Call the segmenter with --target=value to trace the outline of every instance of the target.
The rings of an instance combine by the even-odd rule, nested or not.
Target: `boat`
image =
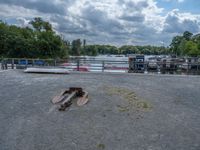
[[[150,57],[150,59],[149,57],[147,61],[148,63],[148,70],[157,70],[158,66],[157,62],[159,62],[157,57]]]

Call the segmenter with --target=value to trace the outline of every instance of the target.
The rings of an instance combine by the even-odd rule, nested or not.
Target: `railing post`
[[[7,60],[5,60],[5,70],[7,70],[8,69]]]
[[[1,64],[1,69],[4,70],[4,59],[2,59]]]
[[[77,59],[77,71],[80,71],[80,61],[81,60]]]
[[[187,75],[189,72],[189,63],[188,61],[187,70]]]
[[[105,61],[102,61],[102,72],[104,72],[105,66]]]
[[[32,59],[32,65],[33,67],[35,62],[34,59]]]
[[[144,64],[144,72],[148,72],[148,63],[146,62],[144,62],[145,66]]]
[[[14,68],[14,59],[12,59],[12,63],[11,66],[13,70]]]
[[[26,60],[26,69],[28,65],[28,60],[26,58],[25,62]]]
[[[58,65],[57,64],[56,58],[54,61],[54,66]]]

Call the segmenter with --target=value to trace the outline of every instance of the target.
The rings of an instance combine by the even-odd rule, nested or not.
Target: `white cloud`
[[[170,2],[175,1],[179,3],[181,3],[185,1],[186,0],[164,0],[162,1]]]
[[[195,33],[199,32],[200,30],[200,15],[196,15],[189,13],[179,13],[181,12],[177,9],[174,9],[166,15],[165,20],[164,26],[163,30],[166,32],[173,33],[182,33],[187,30],[188,31]]]
[[[0,16],[2,19],[11,18],[18,18],[16,23],[26,26],[28,21],[34,17],[42,17],[52,23],[57,32],[63,35],[68,39],[85,38],[91,43],[109,43],[118,45],[125,44],[160,44],[160,40],[169,43],[173,35],[180,33],[185,30],[189,30],[193,32],[199,32],[200,21],[200,16],[189,13],[182,13],[176,9],[169,12],[165,15],[163,15],[164,9],[158,7],[156,0],[81,0],[57,0],[51,1],[43,0],[45,1],[33,0],[0,0]],[[46,8],[49,9],[42,10]]]

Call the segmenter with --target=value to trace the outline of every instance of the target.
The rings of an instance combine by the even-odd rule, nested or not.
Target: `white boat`
[[[32,68],[28,68],[23,71],[26,73],[43,73],[58,74],[69,74],[69,70],[62,68],[42,68],[30,67]]]

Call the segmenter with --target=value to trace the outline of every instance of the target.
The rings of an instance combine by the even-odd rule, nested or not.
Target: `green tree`
[[[96,45],[87,45],[87,47],[86,45],[83,53],[84,55],[95,56],[98,54],[98,50]]]
[[[184,38],[183,38],[180,43],[178,47],[178,49],[179,55],[183,56],[187,54],[186,47],[185,47],[187,40]]]
[[[17,57],[38,58],[62,58],[67,56],[68,47],[65,43],[61,38],[61,37],[57,35],[52,31],[52,27],[49,23],[44,21],[40,18],[41,19],[35,19],[31,22],[34,27],[34,31],[30,28],[26,27],[27,28],[22,28],[12,25],[7,25],[6,23],[0,22],[0,55],[6,57]]]
[[[186,30],[183,34],[183,38],[185,38],[185,40],[189,41],[192,37],[193,34],[191,32],[187,31]]]
[[[172,41],[171,46],[170,44],[172,52],[178,55],[180,55],[185,56],[183,55],[192,56],[196,56],[200,55],[199,53],[200,49],[200,35],[198,34],[193,36],[193,34],[188,31],[185,31],[183,34],[183,36],[175,36]]]
[[[120,46],[119,50],[121,54],[134,54],[138,53],[138,49],[134,46],[130,45],[125,45],[121,47]]]
[[[72,42],[72,46],[70,54],[72,55],[79,56],[80,56],[81,52],[82,47],[81,49],[81,47],[82,43],[80,39],[76,39],[78,40],[73,40]]]
[[[29,24],[31,24],[35,30],[40,32],[43,31],[48,31],[52,32],[53,31],[52,28],[51,24],[48,22],[41,20],[43,19],[39,17],[35,17],[37,18],[33,18],[35,19],[29,22]]]
[[[185,49],[188,56],[196,57],[196,56],[200,55],[200,50],[198,49],[198,45],[195,43],[191,41],[187,41],[185,45]]]
[[[183,38],[182,36],[175,36],[172,40],[171,45],[170,43],[171,50],[173,54],[180,55],[181,52],[180,51],[179,47],[181,42]]]

